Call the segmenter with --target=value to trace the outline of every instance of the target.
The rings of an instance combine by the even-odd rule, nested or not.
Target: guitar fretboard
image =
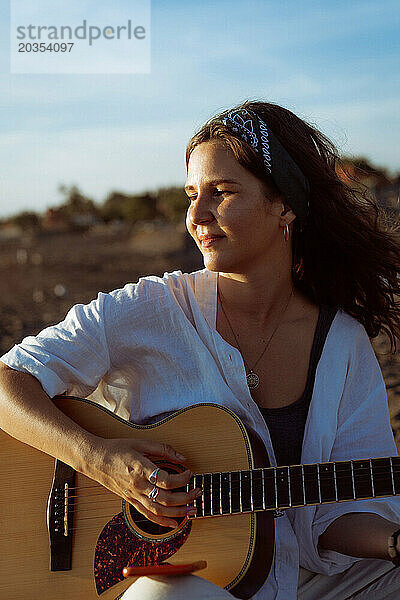
[[[195,474],[188,485],[188,490],[199,487],[203,490],[202,496],[194,502],[197,512],[196,517],[204,517],[265,510],[283,509],[317,504],[391,496],[400,494],[400,457],[387,457],[370,459],[263,468],[230,472]]]

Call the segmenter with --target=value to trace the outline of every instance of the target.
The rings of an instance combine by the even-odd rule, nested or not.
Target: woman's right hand
[[[177,488],[186,487],[192,475],[189,470],[176,474],[170,474],[161,469],[157,475],[157,487],[160,489],[155,502],[147,496],[154,486],[148,479],[157,466],[148,457],[159,457],[177,463],[182,463],[186,460],[169,445],[157,442],[121,438],[117,439],[96,438],[99,442],[82,472],[100,483],[105,487],[126,500],[148,519],[162,526],[175,528],[178,524],[170,517],[182,517],[195,514],[195,509],[186,505],[193,503],[194,499],[202,494],[198,487],[188,493],[172,491]]]

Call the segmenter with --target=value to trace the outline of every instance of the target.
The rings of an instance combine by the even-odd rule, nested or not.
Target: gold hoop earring
[[[283,232],[284,239],[286,242],[288,241],[290,236],[290,232],[288,224],[285,224],[285,226]]]

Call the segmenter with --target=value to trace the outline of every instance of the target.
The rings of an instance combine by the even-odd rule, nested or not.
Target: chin
[[[203,254],[203,258],[205,269],[206,267],[209,271],[218,272],[224,272],[228,273],[230,272],[234,272],[234,267],[231,261],[224,260],[220,257],[216,256],[206,255]]]

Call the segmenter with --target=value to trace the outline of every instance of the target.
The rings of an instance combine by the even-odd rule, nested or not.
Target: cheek
[[[186,217],[185,224],[186,222],[186,227],[190,235],[193,237],[195,232],[195,228],[192,222],[191,215],[191,207],[189,206],[186,213]]]

